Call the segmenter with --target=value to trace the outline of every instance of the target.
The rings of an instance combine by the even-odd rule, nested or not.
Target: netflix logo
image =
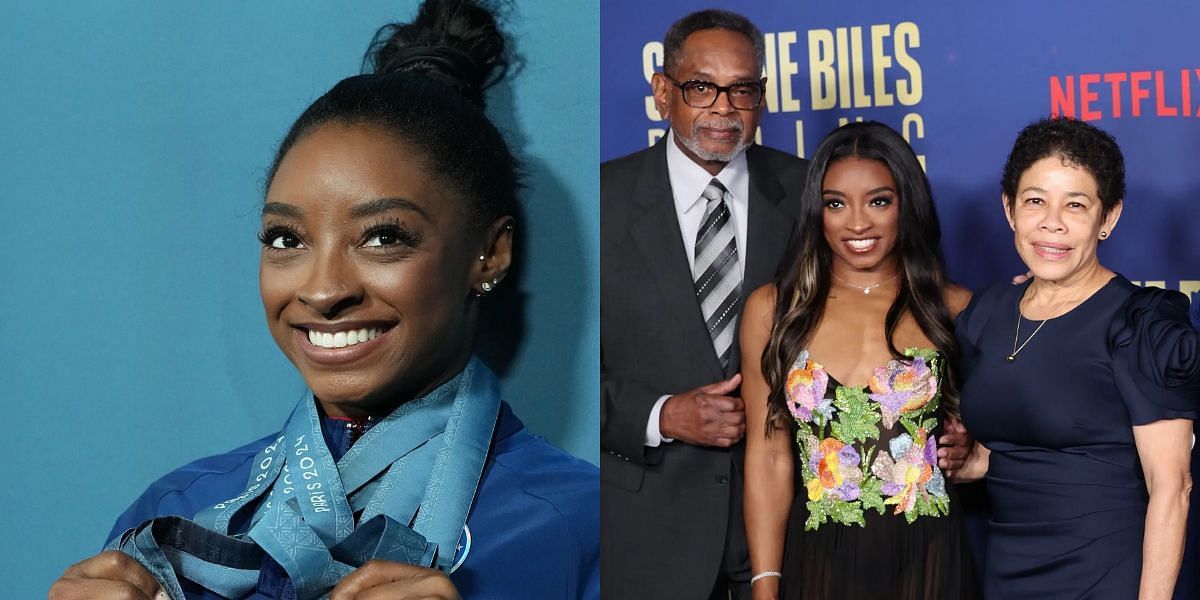
[[[1083,74],[1049,77],[1049,88],[1051,113],[1056,116],[1067,116],[1086,121],[1132,117],[1200,117],[1200,68],[1187,68],[1176,71],[1158,70]]]

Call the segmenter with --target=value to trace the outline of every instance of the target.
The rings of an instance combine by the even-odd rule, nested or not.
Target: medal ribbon
[[[477,488],[499,410],[500,398],[495,376],[475,357],[460,374],[425,396],[402,405],[364,434],[337,463],[325,443],[315,399],[310,392],[293,410],[280,436],[257,454],[244,492],[201,511],[191,521],[180,517],[158,517],[120,535],[106,549],[118,549],[136,559],[160,581],[173,600],[185,600],[178,577],[185,578],[225,597],[238,598],[254,591],[264,551],[286,570],[300,599],[323,598],[342,577],[373,558],[449,570]],[[236,515],[258,502],[246,533],[230,531]]]

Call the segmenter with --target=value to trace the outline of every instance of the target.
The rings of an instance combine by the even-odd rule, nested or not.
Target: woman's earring
[[[493,288],[493,284],[490,282],[486,281],[481,284],[481,288],[483,292],[490,292]]]
[[[1102,240],[1107,239],[1108,235],[1108,231],[1101,231],[1098,237]]]

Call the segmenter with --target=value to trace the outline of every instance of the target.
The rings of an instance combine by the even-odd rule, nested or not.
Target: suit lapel
[[[780,260],[787,248],[795,223],[793,217],[780,208],[780,201],[787,195],[777,178],[759,154],[757,146],[751,146],[747,151],[747,162],[750,175],[749,184],[748,249],[743,292],[745,298],[757,287],[772,280]]]
[[[668,138],[663,138],[648,155],[633,189],[637,191],[635,201],[643,211],[641,215],[631,221],[630,232],[639,254],[657,285],[662,318],[676,320],[681,334],[680,343],[697,357],[703,357],[701,363],[710,373],[709,381],[716,381],[723,370],[712,346],[696,296],[692,277],[677,219],[667,168],[665,146]]]
[[[746,262],[742,290],[743,303],[756,288],[773,280],[780,260],[786,251],[795,223],[793,218],[779,207],[780,201],[788,195],[760,154],[756,145],[747,149],[747,166],[749,173],[749,187]],[[733,364],[740,364],[740,345],[735,343]]]

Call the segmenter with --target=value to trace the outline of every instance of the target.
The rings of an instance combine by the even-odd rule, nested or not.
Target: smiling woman
[[[1187,321],[1187,299],[1178,292],[1139,287],[1100,264],[1097,247],[1112,236],[1125,206],[1125,161],[1114,137],[1090,124],[1067,118],[1034,122],[1019,133],[1004,169],[1001,206],[1011,228],[1016,252],[1034,276],[1022,286],[1001,283],[979,294],[959,317],[957,332],[963,351],[963,418],[979,442],[962,475],[969,478],[987,477],[992,516],[984,584],[987,597],[1038,597],[1171,598],[1181,566],[1190,491],[1190,441],[1200,395],[1200,338]]]
[[[877,121],[843,125],[826,136],[813,156],[801,201],[806,219],[774,282],[756,289],[747,302],[741,333],[743,394],[746,404],[745,515],[756,598],[865,600],[879,598],[917,600],[977,598],[977,586],[956,491],[947,481],[965,453],[966,440],[946,425],[957,417],[958,388],[953,365],[958,356],[950,320],[966,303],[969,292],[949,281],[939,246],[941,231],[929,184],[911,147],[898,133]]]
[[[482,304],[504,279],[512,263],[518,181],[516,159],[484,111],[484,89],[503,78],[510,55],[491,11],[472,0],[426,0],[412,22],[382,28],[371,51],[373,73],[344,79],[305,110],[284,138],[269,173],[261,230],[260,288],[269,330],[310,388],[278,432],[232,451],[194,462],[157,480],[116,522],[107,551],[71,566],[50,591],[53,599],[93,597],[186,598],[524,597],[529,598],[598,597],[598,472],[594,466],[565,454],[528,432],[500,397],[496,376],[473,353]]]
[[[360,417],[391,410],[397,398],[420,397],[462,370],[468,360],[484,284],[491,286],[502,280],[511,262],[512,216],[496,215],[483,227],[472,217],[471,202],[444,177],[430,176],[421,151],[383,127],[334,121],[315,128],[286,151],[272,178],[263,212],[260,285],[269,328],[278,345],[298,369],[330,415]],[[360,343],[357,331],[367,331]]]

